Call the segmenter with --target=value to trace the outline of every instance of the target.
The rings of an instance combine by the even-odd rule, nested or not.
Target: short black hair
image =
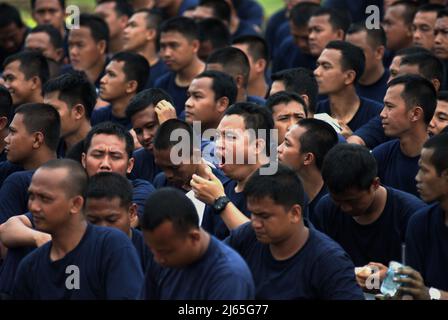
[[[26,79],[28,80],[31,78],[36,76],[40,79],[42,86],[48,81],[49,77],[49,68],[47,60],[40,52],[32,51],[22,51],[15,54],[8,56],[5,60],[3,64],[4,68],[11,63],[18,61],[20,62],[19,70],[24,74]]]
[[[64,11],[65,9],[65,0],[58,0],[59,3],[62,10]],[[37,0],[31,0],[31,7],[34,11],[35,8],[35,5]]]
[[[400,65],[417,65],[420,75],[429,80],[437,79],[440,83],[441,87],[444,79],[444,66],[442,61],[437,57],[430,53],[422,52],[420,53],[410,54],[402,57]]]
[[[311,17],[318,16],[323,16],[328,15],[329,17],[329,23],[334,31],[339,29],[346,33],[351,23],[351,17],[348,11],[346,11],[334,8],[328,8],[322,7],[315,11],[311,16]]]
[[[307,117],[308,113],[307,108],[305,101],[297,94],[293,92],[284,91],[280,91],[268,97],[268,98],[265,103],[265,107],[267,108],[273,113],[276,106],[280,104],[287,104],[293,101],[294,101],[300,104],[303,108]]]
[[[248,49],[249,53],[255,62],[256,60],[264,59],[268,65],[269,59],[269,51],[267,43],[265,39],[260,36],[256,35],[245,35],[235,38],[232,42],[232,44],[244,44],[248,45]]]
[[[255,138],[264,138],[266,143],[266,151],[269,156],[269,154],[271,141],[270,132],[274,127],[274,123],[271,112],[267,108],[258,105],[254,103],[246,102],[238,102],[228,108],[225,112],[225,116],[235,115],[239,115],[244,119],[245,129],[253,129],[255,132]],[[259,130],[265,130],[266,134],[265,136],[260,136]]]
[[[197,22],[199,33],[199,38],[200,42],[210,41],[212,45],[215,50],[229,46],[231,41],[231,37],[230,32],[228,28],[221,20],[214,18],[207,18]]]
[[[266,175],[262,173],[262,168],[270,166],[268,165],[264,165],[256,170],[249,178],[243,190],[246,199],[260,200],[266,197],[272,199],[274,203],[282,206],[287,210],[297,204],[304,208],[304,190],[301,180],[293,170],[284,165],[279,163],[277,170],[273,175]]]
[[[448,17],[448,9],[444,8],[445,9],[440,10],[437,15],[437,19],[441,18]]]
[[[132,185],[129,180],[125,177],[117,173],[113,172],[100,172],[89,178],[88,186],[85,195],[86,199],[105,199],[112,200],[115,198],[120,198],[120,207],[124,208],[128,208],[132,204],[133,196],[133,189]]]
[[[448,102],[448,90],[442,90],[437,93],[437,100],[439,100],[443,101]]]
[[[307,27],[309,19],[320,7],[320,5],[315,3],[309,2],[300,2],[295,5],[291,10],[289,14],[289,19],[296,27],[300,29],[301,28]]]
[[[228,47],[216,50],[210,54],[207,60],[206,64],[212,64],[214,63],[222,65],[225,72],[236,78],[237,75],[242,74],[244,79],[244,86],[247,86],[249,79],[250,68],[250,64],[248,58],[243,51],[237,48],[231,47]]]
[[[377,176],[377,163],[375,158],[367,148],[360,145],[344,143],[345,144],[338,144],[331,149],[327,154],[324,159],[322,167],[322,176],[325,183],[328,187],[330,192],[338,194],[353,188],[360,190],[368,190]]]
[[[139,54],[131,52],[119,52],[112,56],[111,61],[124,62],[123,69],[124,74],[127,81],[137,81],[137,93],[144,89],[145,86],[150,73],[150,66],[148,62],[144,57]]]
[[[189,148],[190,156],[193,156],[194,139],[198,139],[195,135],[192,126],[188,123],[182,120],[176,119],[170,119],[161,124],[157,130],[154,139],[154,148],[158,150],[167,150],[171,148],[181,142],[185,137],[185,135],[180,136],[176,135],[176,139],[172,140],[171,137],[172,133],[176,130],[182,130],[186,133],[189,140]],[[195,144],[198,145],[198,143]]]
[[[448,169],[448,133],[441,133],[434,136],[427,140],[423,146],[423,148],[432,149],[433,153],[430,160],[436,169],[438,175],[440,176],[444,171]]]
[[[44,95],[52,92],[59,91],[58,99],[65,102],[70,110],[74,106],[77,104],[81,104],[84,106],[86,118],[90,119],[91,115],[96,103],[97,96],[95,87],[89,80],[84,72],[72,70],[59,76],[59,77],[49,80],[45,85],[43,89]]]
[[[364,22],[357,22],[359,23],[355,23],[350,26],[347,32],[348,35],[357,33],[365,31],[367,36],[367,40],[371,48],[374,49],[380,46],[384,46],[385,47],[387,42],[387,38],[384,30],[383,27],[379,26],[379,29],[371,28],[367,28],[367,27]]]
[[[158,31],[160,25],[163,19],[162,15],[159,10],[154,9],[142,8],[143,9],[135,10],[133,14],[141,13],[145,13],[146,15],[146,20],[145,18],[146,24],[146,29],[154,29]]]
[[[188,41],[199,40],[199,32],[198,27],[196,23],[193,19],[185,17],[175,17],[167,20],[162,23],[160,27],[160,33],[175,32],[179,33],[184,36]]]
[[[104,3],[111,2],[115,3],[115,6],[114,11],[116,12],[117,16],[122,16],[124,15],[128,17],[132,16],[134,10],[133,9],[132,5],[126,0],[97,0],[97,5]]]
[[[67,175],[63,182],[64,189],[67,193],[66,194],[71,197],[80,196],[84,197],[87,187],[88,182],[88,178],[87,174],[85,170],[80,163],[71,159],[54,159],[45,163],[38,168],[38,170],[51,169],[66,169]]]
[[[417,8],[417,12],[433,12],[437,13],[445,8],[445,6],[440,4],[433,4],[430,3],[422,5]]]
[[[192,229],[199,229],[199,218],[195,207],[192,201],[180,190],[170,187],[166,187],[157,190],[150,194],[146,201],[143,215],[141,223],[141,226],[144,231],[153,231],[163,223],[168,221],[172,223],[175,231],[184,234],[185,234]]]
[[[23,117],[23,122],[28,133],[40,132],[43,133],[45,145],[52,151],[56,151],[59,143],[61,121],[60,120],[60,116],[57,110],[50,105],[42,103],[27,103],[21,105],[15,109],[15,114],[21,114]]]
[[[103,134],[108,135],[113,135],[117,137],[125,142],[125,148],[129,159],[132,158],[134,147],[134,141],[132,136],[129,132],[124,126],[120,124],[108,121],[99,123],[92,128],[89,132],[84,140],[84,153],[87,153],[91,145],[92,140],[95,135]]]
[[[433,84],[428,80],[418,75],[404,75],[397,77],[388,82],[387,87],[389,88],[393,86],[403,84],[405,88],[401,94],[407,108],[409,109],[415,106],[418,106],[422,108],[424,113],[424,121],[428,126],[433,116],[436,108],[437,102],[437,94]]]
[[[106,52],[108,51],[109,35],[109,29],[107,24],[104,19],[96,15],[92,14],[82,13],[79,18],[80,27],[85,27],[89,29],[92,37],[96,43],[101,41],[105,41],[106,45]]]
[[[46,33],[49,37],[51,43],[55,49],[58,49],[63,48],[63,41],[62,37],[60,33],[54,26],[50,25],[38,25],[29,32],[29,34],[38,33]]]
[[[207,7],[212,9],[213,11],[213,16],[218,19],[219,19],[228,23],[230,23],[231,19],[231,9],[229,5],[226,1],[218,0],[200,0],[198,6],[200,6]]]
[[[306,132],[302,134],[299,139],[301,151],[303,153],[310,153],[314,154],[316,166],[320,171],[322,168],[323,162],[327,153],[338,143],[338,137],[336,132],[331,125],[324,121],[318,119],[310,118],[299,120],[298,125],[301,127],[306,129]]]
[[[173,106],[174,103],[171,97],[167,92],[162,89],[156,88],[152,88],[143,90],[132,97],[126,109],[126,117],[130,119],[134,115],[139,112],[151,106],[154,108],[160,101],[165,100],[169,101]]]
[[[0,85],[0,117],[6,117],[8,120],[8,125],[12,119],[13,109],[14,111],[13,105],[12,98],[9,92],[4,86]]]
[[[405,7],[405,10],[403,15],[402,16],[404,22],[408,25],[412,25],[414,17],[417,11],[418,5],[415,1],[409,0],[399,0],[401,1],[397,1],[390,5],[390,7],[393,7],[401,5]]]
[[[307,69],[301,67],[295,68],[283,70],[275,73],[271,75],[271,81],[282,81],[285,87],[285,91],[292,92],[301,95],[306,94],[309,99],[308,110],[314,113],[316,108],[317,101],[318,95],[318,85],[312,70]]]
[[[355,77],[354,84],[356,84],[359,79],[362,75],[364,71],[365,63],[365,56],[363,50],[357,46],[345,41],[335,40],[337,41],[331,41],[326,45],[325,49],[333,49],[341,51],[341,66],[344,71],[351,70],[355,71],[356,75]]]
[[[214,100],[216,101],[222,97],[227,97],[229,100],[229,105],[233,105],[236,101],[237,95],[237,86],[235,80],[229,75],[223,72],[217,71],[204,71],[195,77],[195,79],[206,78],[212,78],[212,88],[211,88],[214,93]]]
[[[432,52],[423,47],[419,46],[412,46],[410,47],[402,48],[396,52],[395,56],[406,56],[411,54],[422,53],[430,53]]]
[[[19,12],[16,7],[11,5],[7,3],[0,3],[0,28],[3,28],[10,25],[10,24],[14,24],[18,27],[20,28],[24,27],[24,24],[22,20]]]

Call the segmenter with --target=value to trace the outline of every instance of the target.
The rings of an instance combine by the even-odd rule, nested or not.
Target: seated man
[[[448,168],[446,159],[448,158],[448,133],[443,133],[429,139],[423,146],[419,163],[420,168],[416,177],[416,181],[421,198],[426,202],[432,204],[420,210],[410,220],[406,237],[406,264],[411,266],[398,271],[399,275],[407,276],[407,278],[398,277],[398,282],[402,284],[398,291],[403,295],[411,295],[415,299],[425,299],[448,300],[448,281],[445,275],[448,267],[448,256],[447,252],[448,242],[447,234],[448,208],[447,204],[448,194]]]
[[[82,300],[97,299],[136,299],[140,293],[143,276],[140,262],[135,249],[130,240],[123,232],[110,228],[96,227],[87,223],[83,212],[84,196],[87,186],[87,175],[79,163],[72,160],[65,159],[50,161],[39,168],[33,177],[29,190],[30,197],[29,206],[37,229],[51,234],[52,240],[25,257],[20,264],[15,279],[13,293],[14,299],[31,299],[35,300],[58,299]]]
[[[408,222],[414,213],[425,206],[423,202],[413,195],[388,187],[382,186],[377,175],[377,167],[375,159],[367,148],[353,144],[339,144],[329,151],[323,162],[322,177],[329,190],[329,195],[324,196],[315,207],[314,214],[310,219],[319,230],[325,233],[341,245],[350,256],[356,266],[362,266],[370,264],[380,269],[383,278],[388,264],[391,260],[402,261],[402,244],[404,243]],[[366,278],[358,278],[359,283],[363,286]]]
[[[209,234],[199,226],[199,221],[194,204],[179,190],[172,188],[163,188],[152,194],[147,200],[142,221],[142,228],[146,244],[151,248],[152,256],[149,261],[142,294],[144,299],[172,300],[189,299],[212,300],[253,299],[255,291],[251,273],[246,263],[236,252]]]
[[[308,228],[304,223],[302,212],[304,201],[304,194],[302,185],[296,173],[283,165],[279,165],[277,172],[272,175],[263,175],[258,168],[245,184],[244,193],[247,198],[248,207],[251,212],[251,223],[246,223],[231,232],[225,242],[237,251],[247,262],[254,278],[257,299],[280,299],[284,300],[309,299],[363,299],[363,295],[355,280],[354,267],[349,257],[339,245],[325,235],[313,228]]]

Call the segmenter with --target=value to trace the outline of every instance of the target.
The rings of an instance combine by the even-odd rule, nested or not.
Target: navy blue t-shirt
[[[159,78],[155,83],[154,87],[162,89],[166,91],[170,96],[173,100],[177,115],[179,115],[185,108],[185,103],[187,99],[187,93],[188,87],[179,87],[175,82],[176,73],[170,71],[164,75]]]
[[[303,247],[293,256],[285,260],[279,261],[272,256],[269,245],[258,241],[250,221],[231,232],[231,235],[224,241],[237,251],[246,261],[252,273],[256,288],[256,299],[280,299],[285,300],[310,299],[338,299],[342,300],[363,299],[363,293],[356,283],[353,264],[349,257],[340,246],[328,237],[315,229],[309,229],[309,236]]]
[[[287,8],[282,8],[276,12],[269,18],[265,31],[265,39],[267,43],[270,50],[271,56],[275,56],[275,50],[278,48],[274,45],[277,43],[276,34],[280,27],[282,25],[289,22],[288,21],[286,15],[287,10],[285,9]]]
[[[263,19],[264,15],[263,12],[263,8],[258,1],[250,0],[238,1],[240,0],[233,0],[232,2],[237,10],[237,14],[240,19],[245,21],[251,24],[261,27],[264,21]]]
[[[94,126],[99,123],[110,121],[114,123],[117,123],[123,125],[126,129],[130,130],[132,127],[132,125],[130,121],[131,120],[126,117],[122,118],[118,118],[113,115],[112,113],[112,109],[111,105],[108,106],[96,109],[93,110],[91,117],[91,125]]]
[[[365,144],[369,149],[373,149],[377,146],[390,140],[390,138],[385,135],[380,116],[378,115],[369,120],[368,122],[355,131],[353,134],[362,138]]]
[[[157,63],[150,67],[150,74],[148,78],[147,82],[145,85],[145,89],[151,88],[155,88],[154,87],[156,80],[165,74],[169,72],[169,70],[165,63],[164,63],[162,59],[159,59]]]
[[[373,149],[372,153],[376,159],[378,167],[378,175],[382,183],[388,186],[419,196],[417,191],[415,177],[419,169],[418,162],[420,156],[412,157],[407,156],[401,151],[399,139],[395,139],[382,144]]]
[[[12,173],[4,182],[0,190],[0,224],[1,224],[8,220],[12,216],[24,214],[28,211],[28,189],[33,175],[36,170],[26,170]]]
[[[316,58],[310,55],[304,53],[295,45],[291,36],[289,36],[282,42],[275,55],[273,58],[272,67],[272,73],[287,69],[293,68],[302,67],[312,70],[316,69]]]
[[[353,117],[347,124],[349,128],[353,131],[355,131],[374,117],[379,115],[384,107],[379,102],[368,99],[363,97],[359,97],[360,99],[360,105],[357,111]],[[327,99],[319,102],[316,109],[316,113],[326,113],[332,116],[329,99]]]
[[[382,104],[385,94],[387,90],[387,82],[389,78],[390,74],[388,69],[385,69],[383,75],[374,83],[370,85],[363,85],[358,82],[356,85],[356,90],[358,95],[378,102]]]
[[[60,300],[123,299],[138,299],[141,285],[144,278],[140,262],[135,248],[128,236],[121,231],[113,228],[101,227],[88,224],[86,231],[78,245],[61,259],[54,261],[50,261],[51,241],[38,248],[25,257],[20,264],[15,278],[13,294],[14,298],[19,299],[45,300],[54,299]],[[66,282],[73,283],[68,277],[74,275],[73,271],[67,273],[68,266],[76,266],[79,271],[79,289],[67,289]]]
[[[252,276],[246,263],[236,252],[212,236],[210,236],[209,246],[204,254],[199,260],[184,268],[175,268],[163,267],[159,265],[151,258],[148,268],[146,272],[145,282],[142,293],[144,299],[151,300],[155,299],[160,300],[242,300],[253,299],[255,294],[255,290]]]
[[[138,215],[140,218],[143,214],[146,201],[150,194],[155,191],[154,187],[149,181],[141,179],[136,179],[132,180],[129,180],[131,183],[133,187],[133,200],[132,198],[133,203],[137,204],[137,207]]]
[[[154,159],[154,155],[150,152],[143,148],[139,149],[134,151],[133,154],[134,162],[134,166],[129,176],[131,180],[132,179],[143,179],[148,181],[152,183],[156,175],[161,171],[156,165]]]
[[[250,35],[259,35],[259,34],[253,25],[241,19],[237,29],[231,36],[231,40],[233,40],[241,36]]]
[[[407,193],[391,188],[386,188],[387,192],[387,198],[384,210],[379,218],[369,225],[362,225],[358,223],[349,215],[345,213],[334,203],[329,195],[323,197],[317,205],[314,211],[314,215],[311,221],[317,229],[325,233],[342,246],[351,257],[356,266],[363,266],[371,262],[377,262],[387,265],[391,260],[401,261],[402,245],[405,241],[406,230],[410,217],[419,209],[425,207],[425,203],[416,197]]]
[[[314,211],[316,206],[323,197],[329,193],[327,186],[324,184],[319,192],[314,198],[312,201],[308,201],[307,210],[308,208],[308,218],[311,219],[314,215]]]
[[[246,101],[249,102],[254,103],[260,106],[264,106],[266,101],[265,99],[257,96],[249,95],[248,94]]]
[[[148,262],[151,258],[151,254],[148,247],[146,245],[144,241],[143,235],[141,231],[136,229],[132,229],[131,241],[136,249],[139,258],[141,263],[143,272],[145,272],[146,269],[148,265]]]
[[[434,287],[444,291],[448,291],[448,277],[446,276],[448,268],[448,227],[445,223],[445,216],[446,214],[438,203],[426,207],[417,212],[410,220],[406,237],[406,264],[417,270],[422,276],[427,287]]]
[[[7,160],[0,162],[0,187],[1,187],[6,178],[11,174],[18,171],[23,171],[23,167],[12,163]]]

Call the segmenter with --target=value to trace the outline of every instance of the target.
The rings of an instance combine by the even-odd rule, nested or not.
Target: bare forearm
[[[49,235],[42,232],[37,231],[31,228],[31,222],[28,226],[26,223],[21,217],[13,217],[0,226],[0,241],[8,248],[12,247],[29,246],[38,246],[42,244],[42,242],[49,238]]]
[[[225,208],[220,215],[226,225],[229,229],[230,230],[232,230],[236,228],[245,223],[250,221],[250,219],[246,216],[231,202],[225,207]]]

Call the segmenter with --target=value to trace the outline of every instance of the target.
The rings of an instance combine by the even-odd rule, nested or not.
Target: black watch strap
[[[214,209],[216,214],[220,214],[225,208],[230,201],[230,199],[226,196],[222,196],[215,199],[213,206]]]

